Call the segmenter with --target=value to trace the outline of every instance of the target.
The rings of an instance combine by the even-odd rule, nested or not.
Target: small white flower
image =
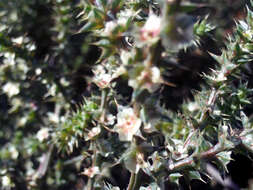
[[[135,12],[129,9],[125,9],[127,10],[123,10],[119,12],[118,16],[117,23],[123,26],[125,26],[127,22],[130,17],[136,14]]]
[[[89,131],[88,135],[85,139],[86,141],[90,140],[99,134],[101,131],[100,127],[95,127],[93,128]]]
[[[195,102],[190,102],[187,107],[189,108],[187,109],[191,112],[195,111],[195,110],[199,109],[199,105]]]
[[[2,186],[5,187],[11,187],[11,181],[10,177],[5,175],[4,177],[3,175],[1,182],[2,182]]]
[[[23,60],[19,59],[17,59],[17,68],[25,73],[27,73],[29,69],[28,67]]]
[[[42,72],[43,71],[39,68],[38,67],[35,71],[36,75],[40,75]]]
[[[152,68],[145,68],[136,79],[130,79],[128,83],[129,85],[130,86],[136,89],[137,88],[143,88],[148,90],[151,92],[155,91],[159,86],[160,83],[162,82],[159,68],[155,67],[150,67]]]
[[[105,124],[108,125],[113,125],[115,122],[116,117],[114,115],[110,114],[109,113],[106,117],[106,119]]]
[[[68,82],[65,78],[61,78],[60,81],[60,83],[64,86],[69,86],[70,82],[69,84],[69,80]]]
[[[213,76],[210,76],[210,79],[216,82],[220,82],[228,80],[227,79],[226,73],[229,71],[224,67],[222,67],[220,71],[211,70],[213,71]]]
[[[57,86],[54,84],[49,88],[48,93],[49,95],[54,96],[56,95]]]
[[[50,96],[55,96],[57,91],[57,86],[55,84],[49,85],[47,80],[45,79],[43,79],[42,82],[44,84],[46,84],[48,91],[45,95],[45,97]]]
[[[6,83],[3,87],[3,92],[7,93],[8,96],[11,97],[15,95],[19,94],[20,90],[19,89],[19,84],[15,83],[7,82],[9,83]]]
[[[36,45],[34,44],[31,44],[27,45],[28,50],[30,51],[34,51],[36,49]]]
[[[101,65],[97,65],[95,69],[94,71],[93,69],[93,73],[97,75],[105,74],[106,73],[105,68]]]
[[[214,110],[213,113],[215,115],[220,116],[222,112],[219,110]]]
[[[127,72],[125,68],[126,67],[120,66],[118,67],[116,68],[118,69],[113,70],[112,79],[117,78],[121,75]]]
[[[4,56],[5,58],[3,62],[5,63],[3,64],[14,66],[15,64],[15,55],[16,54],[7,52],[3,54],[5,55]]]
[[[226,133],[227,132],[229,127],[226,125],[224,125],[221,127],[224,133]]]
[[[253,31],[251,30],[245,30],[247,31],[243,32],[243,34],[246,38],[251,39],[252,39],[253,35]]]
[[[11,158],[13,159],[17,159],[19,154],[19,153],[16,148],[15,146],[10,146],[9,149],[10,155],[11,153]]]
[[[120,54],[121,62],[122,60],[123,65],[128,65],[129,60],[133,57],[133,52],[129,51],[122,50]]]
[[[108,87],[112,79],[111,75],[109,74],[103,74],[101,75],[95,76],[93,79],[93,81],[97,86],[101,88],[105,88]]]
[[[102,33],[102,35],[109,36],[110,36],[117,25],[117,23],[113,21],[108,21],[110,22],[106,22],[104,30]]]
[[[133,136],[139,129],[141,125],[141,119],[137,117],[132,108],[126,108],[124,107],[117,115],[117,123],[114,129],[119,135],[119,139],[122,141],[131,141]]]
[[[28,119],[28,117],[24,117],[26,116],[22,117],[18,122],[17,125],[20,126],[24,126],[26,123]]]
[[[65,121],[66,123],[66,117],[65,116],[61,116],[60,118],[60,122],[64,123]]]
[[[60,122],[60,118],[59,118],[58,114],[50,112],[46,115],[48,115],[48,118],[50,122],[55,123],[59,123]]]
[[[227,80],[227,77],[223,74],[225,73],[221,72],[217,75],[217,78],[215,79],[218,83],[219,82]]]
[[[36,136],[39,141],[42,142],[47,139],[48,139],[49,135],[49,129],[47,128],[43,128],[38,131]]]
[[[12,42],[17,44],[20,45],[21,45],[24,39],[23,36],[19,36],[21,37],[14,38],[13,37]]]
[[[172,153],[173,151],[173,155],[174,159],[179,160],[183,158],[187,157],[187,147],[184,146],[183,142],[179,141],[181,140],[175,139],[171,139],[174,143],[174,145],[167,145],[167,147]]]
[[[94,76],[92,79],[95,84],[99,87],[101,88],[105,88],[108,87],[113,79],[118,78],[118,77],[126,72],[126,69],[122,66],[117,67],[115,68],[111,68],[107,69],[111,71],[110,73],[106,72],[106,68],[105,67],[101,65],[99,65],[93,70]]]
[[[150,40],[157,37],[160,33],[161,27],[161,18],[153,14],[151,14],[147,20],[145,24],[141,29],[141,40],[143,41]]]
[[[92,178],[96,175],[100,173],[99,169],[100,168],[96,166],[94,167],[87,168],[84,170],[85,171],[81,173],[89,177],[90,178]]]
[[[160,83],[161,82],[161,78],[160,71],[158,67],[152,67],[151,70],[151,79],[152,83]]]
[[[127,23],[128,19],[127,17],[123,17],[119,18],[117,22],[118,24],[123,26]]]
[[[112,79],[112,76],[109,74],[107,74],[104,67],[100,65],[98,65],[94,71],[93,69],[93,73],[96,75],[93,77],[93,81],[97,86],[101,88],[105,88],[108,87]]]

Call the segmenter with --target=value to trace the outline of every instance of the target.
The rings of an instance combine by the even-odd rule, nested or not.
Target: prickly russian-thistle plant
[[[179,184],[179,178],[183,178],[188,182],[193,179],[203,180],[209,178],[227,187],[236,187],[233,183],[223,179],[227,171],[227,164],[231,161],[231,152],[249,154],[253,153],[253,145],[252,122],[242,110],[247,105],[252,103],[249,97],[253,91],[247,87],[242,71],[252,59],[253,29],[253,13],[248,8],[246,20],[238,21],[233,34],[229,36],[221,55],[210,54],[218,63],[209,73],[201,73],[205,83],[199,91],[194,92],[194,100],[183,103],[180,113],[174,112],[166,108],[162,103],[167,98],[160,95],[162,90],[165,86],[178,87],[166,78],[169,73],[169,63],[176,60],[176,56],[182,49],[195,48],[201,43],[202,38],[211,34],[215,27],[208,23],[208,17],[201,18],[197,21],[190,13],[200,6],[180,0],[161,1],[117,0],[86,0],[79,3],[80,14],[76,16],[84,24],[78,33],[87,33],[88,43],[101,49],[101,55],[92,66],[93,76],[87,78],[90,89],[90,96],[83,96],[83,102],[79,109],[70,116],[66,117],[60,117],[69,107],[62,106],[68,99],[62,100],[67,91],[61,90],[69,87],[67,81],[55,79],[56,84],[41,80],[48,92],[42,98],[49,98],[54,97],[63,101],[55,106],[54,113],[43,113],[48,119],[41,122],[53,124],[55,128],[43,127],[37,132],[34,144],[48,150],[40,159],[38,169],[27,174],[30,188],[35,187],[38,180],[50,172],[49,161],[54,149],[63,154],[76,155],[72,160],[58,161],[54,169],[50,174],[56,178],[57,184],[66,183],[61,178],[63,168],[75,163],[78,169],[82,163],[84,167],[77,175],[81,174],[88,178],[87,183],[83,184],[83,189],[120,189],[110,184],[116,184],[110,176],[117,166],[123,171],[128,170],[131,174],[127,189],[166,189],[166,185],[174,183]],[[3,85],[3,91],[13,102],[20,91],[19,84],[15,82],[8,82]],[[2,180],[2,186],[10,189],[13,185],[7,170],[1,170]],[[54,7],[58,14],[68,15],[68,5]],[[18,150],[10,145],[8,149],[13,160],[18,159]],[[16,55],[6,53],[4,57],[9,59],[8,66],[12,67],[16,63],[10,64]],[[39,68],[33,71],[35,77],[40,78],[44,73]],[[31,109],[37,110],[36,105],[30,104]],[[77,156],[75,150],[81,147],[81,151]],[[24,39],[28,45],[33,45],[28,39]],[[66,35],[63,30],[57,37]],[[31,152],[24,153],[24,158],[31,154]],[[22,67],[22,73],[26,73],[26,68]],[[51,63],[51,58],[45,57],[47,61]],[[144,174],[148,180],[141,180]],[[57,51],[65,48],[62,44]],[[52,76],[48,76],[47,80],[51,80]],[[2,73],[5,67],[0,67]],[[55,184],[48,178],[49,183]],[[61,28],[61,23],[56,26]]]

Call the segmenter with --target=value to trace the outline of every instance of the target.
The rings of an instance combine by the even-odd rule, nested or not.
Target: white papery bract
[[[83,174],[89,177],[89,178],[93,178],[95,175],[99,174],[100,170],[99,172],[99,167],[95,166],[93,167],[87,168],[84,170],[85,171],[81,173]]]
[[[160,71],[158,67],[147,67],[142,71],[138,77],[134,78],[129,80],[128,85],[134,88],[135,89],[139,88],[143,89],[147,89],[149,92],[153,92],[159,88],[160,84],[162,81]]]
[[[114,129],[119,135],[119,139],[122,141],[131,141],[133,137],[134,133],[135,135],[139,129],[141,125],[141,119],[136,116],[138,115],[135,114],[133,109],[129,107],[123,107],[119,112],[117,115],[117,123]]]
[[[147,41],[148,39],[148,41],[152,40],[158,36],[159,36],[161,29],[161,18],[153,14],[151,14],[148,18],[145,24],[141,29],[140,31],[141,33],[140,39],[143,41]]]
[[[47,128],[43,128],[38,131],[36,136],[39,141],[42,142],[48,138],[49,136],[49,129]]]

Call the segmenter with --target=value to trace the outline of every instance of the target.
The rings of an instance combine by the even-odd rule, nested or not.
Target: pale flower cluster
[[[106,36],[110,36],[117,25],[117,22],[115,21],[109,21],[105,23],[104,32],[103,30],[102,35]]]
[[[18,45],[21,45],[23,43],[24,39],[24,37],[22,36],[16,38],[12,38],[12,42]]]
[[[137,88],[141,88],[149,90],[151,92],[155,91],[160,86],[158,85],[162,82],[161,77],[160,71],[159,68],[154,66],[155,67],[148,68],[150,67],[145,68],[140,74],[137,78],[131,79],[129,80],[128,84],[135,89]]]
[[[141,31],[141,35],[140,37],[142,41],[152,40],[157,37],[159,36],[161,29],[161,17],[159,17],[154,14],[150,14],[150,15],[147,20],[143,27],[141,28],[140,33]]]
[[[8,149],[12,159],[17,159],[19,155],[19,153],[15,146],[10,146]]]
[[[122,50],[120,53],[120,57],[123,65],[128,65],[129,61],[133,56],[135,53],[130,51],[128,51]],[[134,49],[132,50],[134,51]]]
[[[119,26],[119,25],[124,27],[127,23],[128,19],[135,14],[137,14],[133,11],[128,9],[123,11],[122,11],[117,15],[118,19],[116,20],[106,22],[105,25],[104,29],[101,34],[103,36],[110,36],[116,27]]]
[[[198,104],[195,102],[190,102],[187,107],[190,112],[193,112],[199,109],[200,108]]]
[[[227,74],[227,70],[224,66],[220,71],[214,71],[215,75],[213,78],[214,81],[219,82],[226,81],[227,79],[226,72]]]
[[[93,81],[97,86],[103,89],[109,87],[111,81],[115,78],[116,78],[125,72],[125,68],[123,67],[118,67],[117,69],[113,70],[112,69],[113,74],[109,74],[108,71],[107,73],[105,67],[101,65],[98,65],[93,71],[94,74]]]
[[[118,24],[119,24],[123,26],[127,24],[128,19],[132,16],[136,14],[136,12],[134,11],[129,9],[125,9],[125,10],[120,11],[118,15],[117,14],[118,18],[117,20]]]
[[[5,65],[14,66],[15,64],[15,55],[16,54],[7,52],[5,53],[4,54],[5,60],[4,58],[3,62]]]
[[[92,178],[96,175],[100,173],[99,167],[95,166],[93,167],[87,168],[84,170],[85,171],[81,173],[89,177],[90,178]]]
[[[50,113],[47,113],[49,121],[53,123],[59,123],[60,122],[60,118],[58,114],[52,112],[48,112]]]
[[[1,178],[1,183],[3,188],[11,188],[12,187],[12,183],[10,177],[6,175],[2,177]]]
[[[227,78],[224,74],[223,72],[220,72],[217,76],[215,80],[218,81],[218,82],[227,80]]]
[[[141,125],[141,119],[137,117],[137,116],[132,108],[128,107],[122,107],[118,114],[117,115],[117,123],[114,128],[114,131],[118,133],[119,135],[119,139],[122,141],[131,141],[133,137],[133,135],[135,135],[139,129]]]
[[[105,119],[105,121],[104,121],[106,125],[113,125],[115,122],[116,117],[114,115],[110,114],[108,114]]]
[[[93,72],[94,74],[93,81],[97,86],[101,88],[105,88],[108,87],[112,79],[111,75],[107,73],[106,72],[105,68],[101,65],[98,65]]]
[[[173,155],[174,159],[179,160],[187,157],[188,153],[187,155],[187,148],[180,140],[174,139],[170,139],[173,141],[174,145],[167,145],[167,149],[171,152],[173,152]]]
[[[47,128],[43,128],[38,131],[36,136],[39,141],[42,142],[47,139],[49,138],[49,129]]]
[[[88,134],[85,138],[86,141],[93,139],[94,137],[98,135],[101,131],[100,127],[93,127],[88,133]]]
[[[3,87],[3,92],[4,92],[10,97],[14,96],[15,95],[19,94],[20,90],[19,89],[19,84],[10,82],[7,82]]]

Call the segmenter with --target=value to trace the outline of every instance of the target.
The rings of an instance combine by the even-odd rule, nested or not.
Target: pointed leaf
[[[226,152],[221,152],[216,155],[219,160],[220,160],[223,165],[224,169],[225,167],[226,172],[228,172],[227,168],[227,164],[232,160],[233,160],[231,157],[231,155],[232,151],[228,151]]]
[[[183,176],[182,174],[178,173],[172,173],[174,174],[170,174],[169,177],[170,181],[174,183],[179,184],[179,178]]]
[[[205,183],[205,182],[201,177],[200,173],[197,171],[189,171],[189,174],[188,172],[190,180],[195,179],[199,180]]]

